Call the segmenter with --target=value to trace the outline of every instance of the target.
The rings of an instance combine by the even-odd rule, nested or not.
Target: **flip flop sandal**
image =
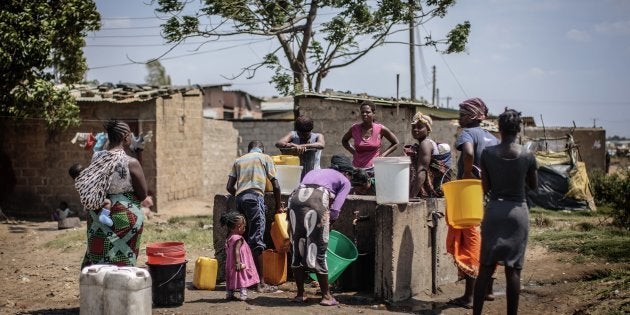
[[[326,300],[322,300],[319,304],[323,306],[335,306],[339,304],[337,300],[333,298],[333,299],[325,301]]]

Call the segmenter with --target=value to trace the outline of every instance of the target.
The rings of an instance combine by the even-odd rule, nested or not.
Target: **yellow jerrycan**
[[[280,253],[284,253],[288,251],[290,247],[290,240],[288,232],[288,224],[287,217],[286,213],[277,213],[274,217],[274,222],[272,222],[270,234],[276,251]]]
[[[206,257],[198,257],[196,261],[195,266],[193,278],[193,285],[196,289],[205,290],[214,290],[216,285],[216,281],[218,268],[218,264],[217,260],[212,258]]]
[[[271,249],[262,251],[263,267],[263,278],[267,284],[274,285],[279,285],[285,283],[287,278],[287,253],[280,253]]]

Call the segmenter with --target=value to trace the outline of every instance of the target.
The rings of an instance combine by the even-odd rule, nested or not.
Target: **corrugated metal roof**
[[[168,97],[171,95],[184,93],[189,96],[194,95],[189,93],[196,91],[200,91],[201,85],[191,86],[182,86],[178,87],[164,86],[153,86],[144,84],[124,83],[115,84],[109,83],[104,83],[99,85],[85,84],[75,85],[70,88],[71,95],[79,102],[103,102],[122,103],[141,102],[151,100],[160,97]],[[212,87],[212,85],[205,85],[202,87]],[[221,84],[220,87],[228,85],[229,84]]]

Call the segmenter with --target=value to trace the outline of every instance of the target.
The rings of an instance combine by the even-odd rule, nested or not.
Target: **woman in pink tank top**
[[[373,176],[373,164],[374,158],[381,156],[383,157],[387,156],[396,150],[399,142],[394,133],[389,130],[386,126],[374,122],[375,104],[370,101],[363,101],[360,106],[362,122],[354,124],[344,135],[342,139],[342,146],[353,155],[353,166],[359,168],[367,170],[369,175]],[[391,144],[381,153],[380,150],[382,145],[381,140],[384,136]],[[348,142],[351,138],[354,140],[352,145]]]

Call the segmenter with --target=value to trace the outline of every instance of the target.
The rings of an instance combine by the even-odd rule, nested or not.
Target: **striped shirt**
[[[271,157],[265,154],[256,152],[251,152],[242,156],[235,161],[229,176],[236,178],[236,186],[237,188],[235,196],[247,190],[252,190],[262,195],[264,195],[265,188],[267,179],[272,180],[276,175],[276,171],[275,166]]]

